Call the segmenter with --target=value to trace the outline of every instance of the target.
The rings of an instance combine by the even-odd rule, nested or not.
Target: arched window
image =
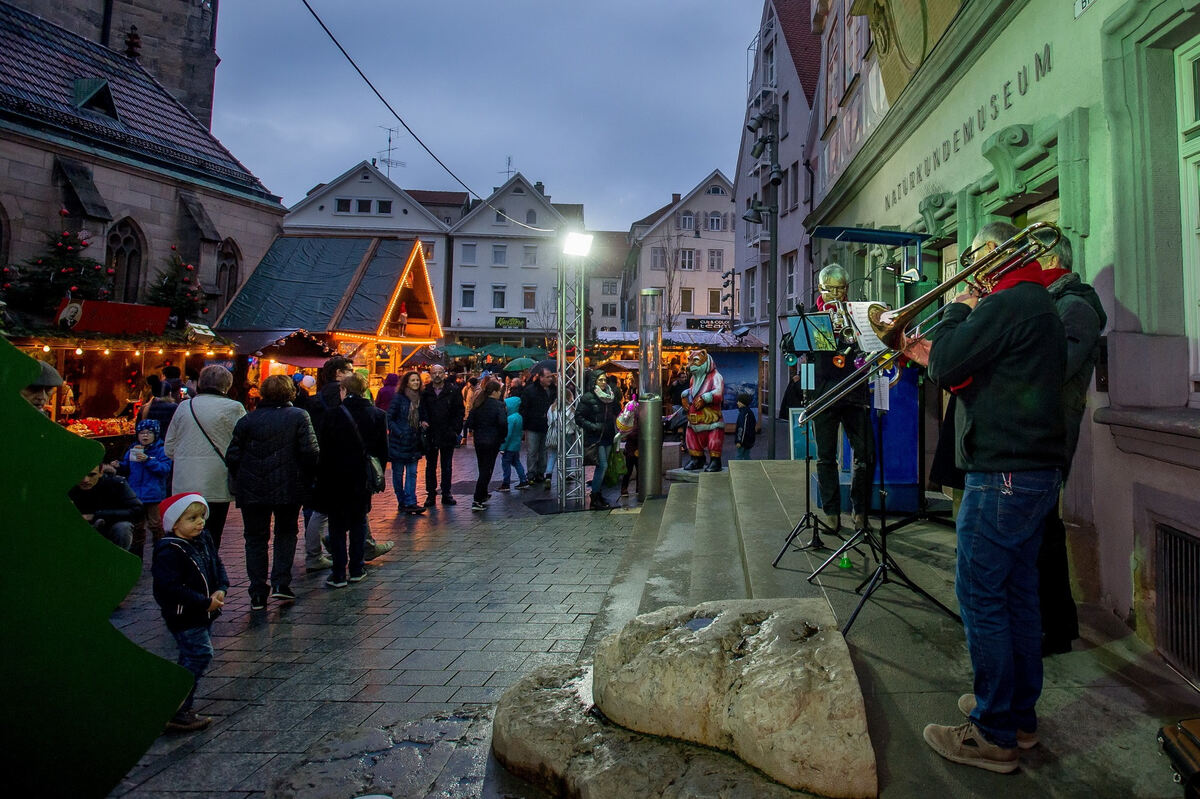
[[[117,301],[126,302],[137,302],[140,291],[145,246],[143,238],[135,222],[130,218],[126,217],[113,225],[108,231],[105,263],[108,268],[115,269],[114,282],[114,296]]]
[[[707,218],[707,231],[720,231],[722,228],[722,216],[720,212],[711,212]]]
[[[219,298],[222,307],[227,306],[232,300],[239,287],[240,273],[239,267],[240,257],[236,243],[231,239],[225,239],[219,246],[217,256],[217,285],[220,293]]]
[[[529,209],[526,214],[526,224],[531,225],[537,225],[537,215],[535,209]]]

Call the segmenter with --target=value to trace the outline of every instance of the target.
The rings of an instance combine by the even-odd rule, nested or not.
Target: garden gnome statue
[[[720,472],[722,468],[721,458],[725,427],[722,411],[724,388],[723,378],[717,370],[711,357],[704,349],[689,351],[688,358],[689,386],[682,394],[682,401],[687,413],[687,427],[685,433],[685,446],[690,456],[683,469],[692,471]],[[706,453],[709,459],[706,466]]]

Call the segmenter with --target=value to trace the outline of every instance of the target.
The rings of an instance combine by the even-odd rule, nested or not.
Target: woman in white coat
[[[165,450],[174,463],[171,494],[195,492],[205,497],[210,507],[206,526],[218,550],[232,497],[228,484],[228,471],[224,460],[237,421],[246,414],[244,405],[226,396],[233,383],[233,377],[229,370],[220,365],[210,365],[201,370],[197,384],[198,395],[181,403],[174,416],[165,441]]]

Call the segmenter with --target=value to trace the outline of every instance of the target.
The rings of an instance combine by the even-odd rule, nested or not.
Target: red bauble
[[[75,292],[73,291],[78,291],[78,286],[71,286],[70,289],[70,291]]]
[[[182,279],[184,283],[188,283],[190,282],[190,278],[186,276],[185,275]]]
[[[177,250],[177,246],[173,244],[172,246],[171,244],[171,250],[173,251]]]
[[[60,273],[65,274],[66,274],[68,270],[65,267],[60,269]]]
[[[73,251],[74,247],[69,245],[67,247],[68,252],[69,251]]]
[[[68,231],[64,231],[62,234],[63,237],[68,237],[70,236],[70,232]]]
[[[188,264],[184,267],[189,271],[193,271],[194,270],[194,266],[192,264]]]
[[[60,208],[60,212],[59,210],[60,215],[65,217],[69,215],[69,211],[65,208]]]
[[[55,245],[58,247],[62,247],[63,245],[63,243],[61,242],[59,242]]]
[[[107,274],[111,275],[115,274],[116,269],[112,268],[110,268],[106,270]]]
[[[8,289],[11,287],[11,283],[4,283],[2,286],[3,289]],[[205,312],[207,312],[207,309],[205,309]]]
[[[209,308],[205,307],[200,310],[204,314],[208,314],[209,312]],[[6,286],[7,288],[7,283]]]
[[[88,241],[82,241],[80,243],[82,247],[86,247],[89,246],[90,242]]]

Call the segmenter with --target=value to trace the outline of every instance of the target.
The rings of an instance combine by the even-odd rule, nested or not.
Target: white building
[[[623,328],[621,299],[624,276],[631,250],[626,231],[590,231],[594,237],[586,269],[586,306],[589,310],[586,329],[588,339],[595,339],[598,332],[636,329],[636,318],[632,320],[633,328]]]
[[[728,329],[733,299],[728,288],[723,287],[723,273],[733,268],[734,259],[734,227],[737,214],[733,199],[733,186],[719,170],[714,170],[685,195],[673,194],[671,202],[631,225],[628,238],[632,251],[622,284],[623,330],[635,330],[637,326],[637,296],[643,288],[664,288],[664,330],[685,329]]]

